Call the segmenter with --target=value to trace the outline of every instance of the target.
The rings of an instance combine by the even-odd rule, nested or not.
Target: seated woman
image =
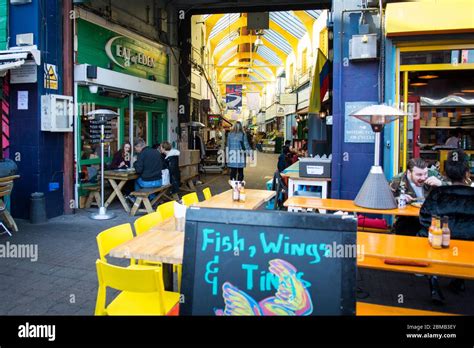
[[[436,187],[430,192],[423,205],[420,212],[420,222],[422,228],[418,235],[427,237],[432,215],[436,215],[441,217],[446,216],[449,218],[449,226],[451,233],[451,239],[466,240],[474,240],[474,188],[470,187],[471,181],[469,175],[470,171],[464,150],[459,149],[451,151],[445,164],[445,170],[447,178],[452,182],[452,185]],[[433,302],[441,302],[445,299],[440,290],[437,277],[429,277],[431,294]],[[454,292],[465,291],[464,281],[460,279],[453,279],[448,287]]]
[[[130,158],[131,146],[129,142],[125,142],[120,150],[115,153],[113,159],[111,166],[111,169],[125,169],[130,168]]]

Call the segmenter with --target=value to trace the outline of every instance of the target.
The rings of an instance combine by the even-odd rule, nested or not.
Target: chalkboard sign
[[[180,306],[180,314],[187,315],[355,315],[356,253],[356,221],[338,216],[321,214],[194,208],[189,208],[186,218],[182,290],[183,295]]]

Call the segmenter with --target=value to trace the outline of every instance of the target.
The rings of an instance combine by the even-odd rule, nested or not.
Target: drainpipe
[[[63,20],[63,94],[67,96],[74,96],[73,79],[73,20],[70,19],[70,14],[73,9],[73,5],[72,0],[63,0],[62,16]],[[63,184],[64,214],[72,214],[74,211],[70,204],[73,199],[74,185],[74,132],[66,132],[64,135],[64,148],[63,171]]]

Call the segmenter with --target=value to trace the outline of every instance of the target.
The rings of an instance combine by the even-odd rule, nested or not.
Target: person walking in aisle
[[[246,165],[246,156],[245,152],[250,150],[250,146],[246,134],[244,133],[242,125],[240,121],[235,123],[235,124],[232,130],[229,134],[227,138],[227,144],[226,148],[227,152],[227,159],[228,167],[231,169],[230,174],[230,179],[233,180],[244,181],[244,169]]]

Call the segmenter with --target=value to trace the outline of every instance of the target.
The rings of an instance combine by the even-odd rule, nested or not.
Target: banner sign
[[[226,85],[226,100],[227,108],[230,109],[238,109],[236,108],[242,107],[242,85]]]

